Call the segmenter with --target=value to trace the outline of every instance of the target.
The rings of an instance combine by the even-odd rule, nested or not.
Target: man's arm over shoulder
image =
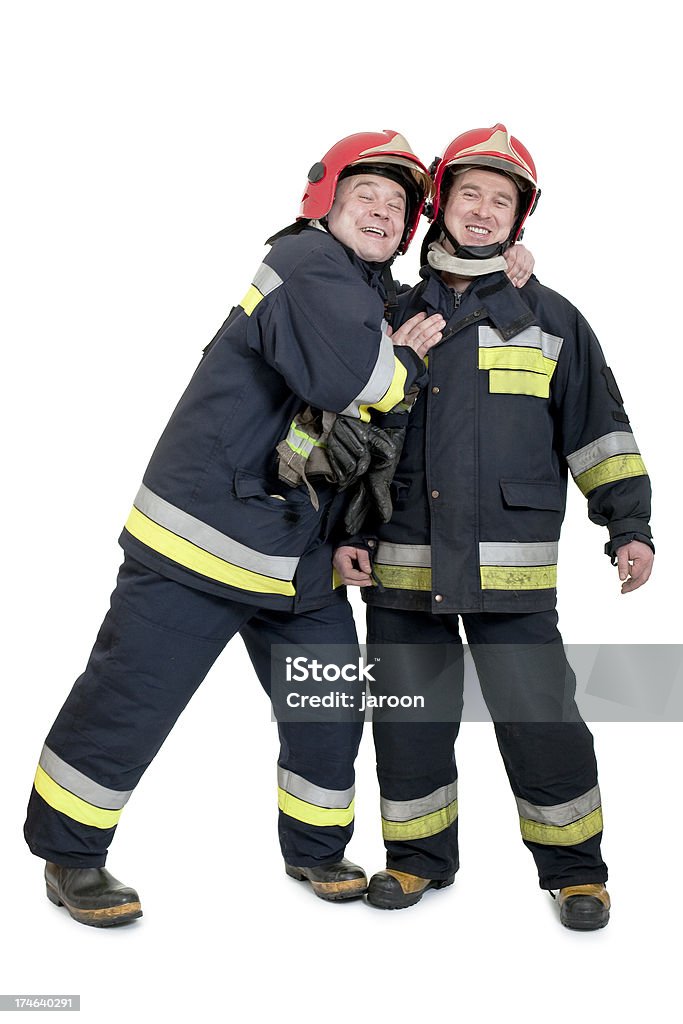
[[[424,363],[409,347],[394,348],[384,318],[384,301],[378,290],[370,286],[339,244],[328,236],[310,231],[276,242],[257,274],[253,285],[260,293],[259,276],[268,288],[261,310],[259,299],[250,314],[255,317],[248,341],[287,381],[292,390],[312,406],[369,420],[371,410],[385,411],[393,407],[424,374]]]

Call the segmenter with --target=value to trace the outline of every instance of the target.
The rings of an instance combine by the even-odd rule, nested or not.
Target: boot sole
[[[455,875],[447,879],[440,881],[431,881],[429,885],[417,893],[411,894],[405,894],[398,903],[395,898],[388,894],[381,893],[375,894],[369,892],[367,898],[368,904],[378,909],[389,910],[397,910],[406,909],[418,903],[429,889],[442,889],[448,887],[454,883]]]
[[[80,923],[95,927],[111,927],[125,924],[143,916],[140,902],[132,902],[116,906],[89,910],[73,907],[61,898],[57,892],[46,884],[46,893],[48,900],[56,906],[65,908],[72,918]]]
[[[330,882],[319,882],[310,880],[304,873],[286,864],[285,869],[287,875],[299,881],[309,882],[316,896],[328,902],[338,902],[360,898],[367,890],[367,879],[363,877],[346,881]]]
[[[562,925],[572,930],[588,931],[593,930],[598,930],[605,927],[609,921],[609,911],[606,909],[602,915],[586,915],[584,919],[573,917],[565,917],[561,912],[560,919]]]

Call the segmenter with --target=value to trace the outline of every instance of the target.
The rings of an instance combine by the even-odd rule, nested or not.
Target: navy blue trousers
[[[32,853],[52,862],[73,867],[103,866],[123,807],[191,697],[229,640],[239,631],[263,688],[270,694],[271,644],[339,644],[356,651],[357,638],[350,605],[345,600],[309,613],[295,614],[268,610],[214,596],[167,579],[126,556],[106,616],[84,673],[76,682],[46,739],[28,808],[25,836]],[[303,866],[331,863],[341,858],[353,831],[354,764],[363,724],[356,719],[342,722],[282,722],[278,726],[280,736],[278,829],[283,856],[288,863]]]
[[[457,769],[454,751],[462,705],[464,655],[458,625],[462,621],[519,813],[521,836],[535,860],[542,889],[605,881],[608,873],[601,856],[602,817],[592,736],[575,706],[575,678],[565,655],[555,613],[438,615],[370,606],[368,610],[368,658],[380,657],[380,689],[433,696],[448,713],[435,715],[438,720],[398,720],[380,709],[374,712],[373,727],[388,867],[433,879],[445,880],[458,869]],[[495,873],[504,876],[504,864]]]

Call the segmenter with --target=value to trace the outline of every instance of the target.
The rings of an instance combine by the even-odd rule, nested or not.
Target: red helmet
[[[431,195],[432,185],[428,170],[414,153],[405,138],[394,131],[386,130],[380,132],[357,133],[340,140],[310,170],[298,218],[319,219],[328,214],[333,204],[337,185],[343,171],[352,165],[376,166],[378,174],[385,166],[391,177],[400,175],[405,180],[400,183],[414,186],[415,198],[408,194],[408,212],[404,234],[398,252],[402,253],[406,251],[415,232],[426,200]]]
[[[475,129],[461,134],[446,147],[442,157],[436,157],[430,169],[434,184],[434,195],[429,219],[435,220],[439,213],[443,178],[447,168],[473,166],[500,171],[514,179],[522,195],[520,209],[510,241],[515,242],[521,237],[525,221],[534,211],[541,193],[538,187],[535,164],[529,152],[519,140],[509,134],[504,124],[499,123],[491,128]]]

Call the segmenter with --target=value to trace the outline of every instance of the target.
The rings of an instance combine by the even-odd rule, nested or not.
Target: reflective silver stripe
[[[457,780],[436,790],[427,796],[407,801],[394,801],[381,798],[381,817],[390,821],[404,822],[443,809],[457,799]]]
[[[304,459],[308,459],[315,446],[321,446],[319,442],[315,442],[309,435],[298,429],[292,424],[287,435],[286,440],[287,445],[295,452],[301,455]]]
[[[566,460],[574,478],[610,457],[625,454],[640,454],[633,433],[624,431],[614,431],[599,438],[573,453],[567,456]]]
[[[39,763],[41,767],[50,778],[60,786],[86,802],[102,809],[119,810],[123,808],[131,795],[132,791],[119,791],[105,788],[71,766],[56,755],[46,744],[42,751]]]
[[[327,790],[310,783],[304,778],[292,772],[278,766],[278,786],[292,796],[319,807],[346,809],[354,798],[355,785],[344,791]]]
[[[289,581],[293,579],[299,561],[298,557],[266,555],[235,540],[181,510],[158,496],[142,484],[133,504],[142,513],[159,525],[196,545],[202,549],[236,566],[276,579]]]
[[[283,284],[282,278],[269,266],[263,262],[259,267],[253,279],[253,284],[261,293],[264,297]]]
[[[387,324],[383,319],[381,327],[382,335],[378,357],[369,380],[359,395],[342,411],[341,415],[346,415],[358,418],[360,414],[360,407],[374,404],[386,394],[394,378],[395,366],[395,359],[392,342],[386,332]]]
[[[558,826],[564,826],[584,817],[601,806],[601,800],[599,786],[595,787],[571,801],[556,805],[548,806],[540,806],[534,805],[520,798],[516,798],[517,807],[520,817],[543,824]]]
[[[375,561],[386,565],[409,566],[431,568],[431,545],[418,545],[396,544],[384,542],[380,542],[378,546]]]
[[[531,566],[556,565],[558,557],[558,542],[538,542],[526,543],[508,542],[502,543],[491,542],[479,544],[480,559],[480,565],[503,566]]]
[[[563,338],[544,333],[538,326],[532,326],[525,329],[511,338],[504,340],[498,331],[488,326],[480,326],[479,331],[479,347],[484,348],[515,346],[536,348],[541,350],[544,356],[554,361],[558,360],[563,343]]]

